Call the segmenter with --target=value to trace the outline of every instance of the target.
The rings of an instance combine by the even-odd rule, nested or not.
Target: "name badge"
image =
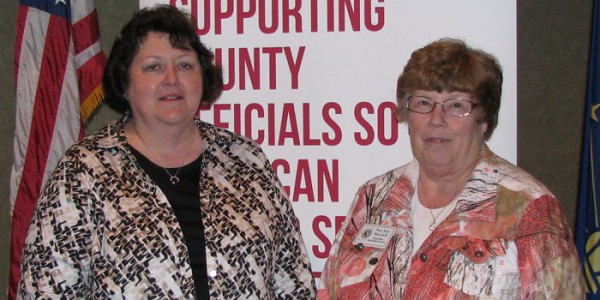
[[[365,224],[360,230],[353,242],[353,246],[354,245],[361,248],[364,246],[369,246],[374,248],[383,249],[385,248],[393,235],[396,229],[395,227],[379,225],[371,224]]]

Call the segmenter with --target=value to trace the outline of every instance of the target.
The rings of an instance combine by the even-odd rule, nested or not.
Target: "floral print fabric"
[[[411,202],[419,174],[418,162],[414,160],[408,164],[370,180],[359,188],[345,221],[337,236],[323,271],[318,292],[318,299],[582,299],[585,289],[570,229],[565,220],[558,201],[548,189],[526,172],[495,155],[484,145],[479,162],[465,188],[459,195],[456,207],[423,243],[413,256]],[[396,227],[396,233],[384,249],[356,247],[352,243],[363,224],[378,224]]]

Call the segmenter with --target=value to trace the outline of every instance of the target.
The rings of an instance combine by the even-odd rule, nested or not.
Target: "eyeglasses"
[[[455,99],[453,98],[445,100],[442,102],[436,102],[429,98],[422,96],[409,96],[407,103],[407,109],[412,112],[423,114],[427,114],[434,110],[436,104],[440,104],[444,113],[452,116],[461,117],[469,115],[476,108],[478,104],[472,101],[464,99]]]

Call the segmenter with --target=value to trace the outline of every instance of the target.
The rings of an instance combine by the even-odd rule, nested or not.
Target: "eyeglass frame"
[[[460,98],[451,98],[444,100],[440,102],[434,100],[428,97],[419,95],[411,95],[407,97],[406,105],[407,111],[421,114],[428,114],[432,112],[437,104],[441,105],[443,113],[446,115],[456,117],[464,117],[472,114],[475,109],[479,106],[479,103],[475,103],[474,101]],[[449,101],[453,101],[453,100],[470,102],[471,106],[471,111],[465,114],[461,115],[455,115],[447,113],[444,104]],[[430,100],[433,104],[431,110],[427,112],[420,112],[412,110],[409,106],[410,100],[416,97],[422,98]]]

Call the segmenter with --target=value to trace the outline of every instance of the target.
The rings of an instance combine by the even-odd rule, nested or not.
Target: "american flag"
[[[18,11],[15,50],[16,113],[16,125],[14,141],[14,163],[11,173],[11,187],[10,204],[12,219],[11,262],[9,284],[9,299],[15,298],[20,276],[20,262],[24,239],[31,216],[43,185],[66,149],[84,134],[82,125],[102,100],[101,75],[107,59],[100,46],[98,21],[95,6],[95,0],[21,0]]]

